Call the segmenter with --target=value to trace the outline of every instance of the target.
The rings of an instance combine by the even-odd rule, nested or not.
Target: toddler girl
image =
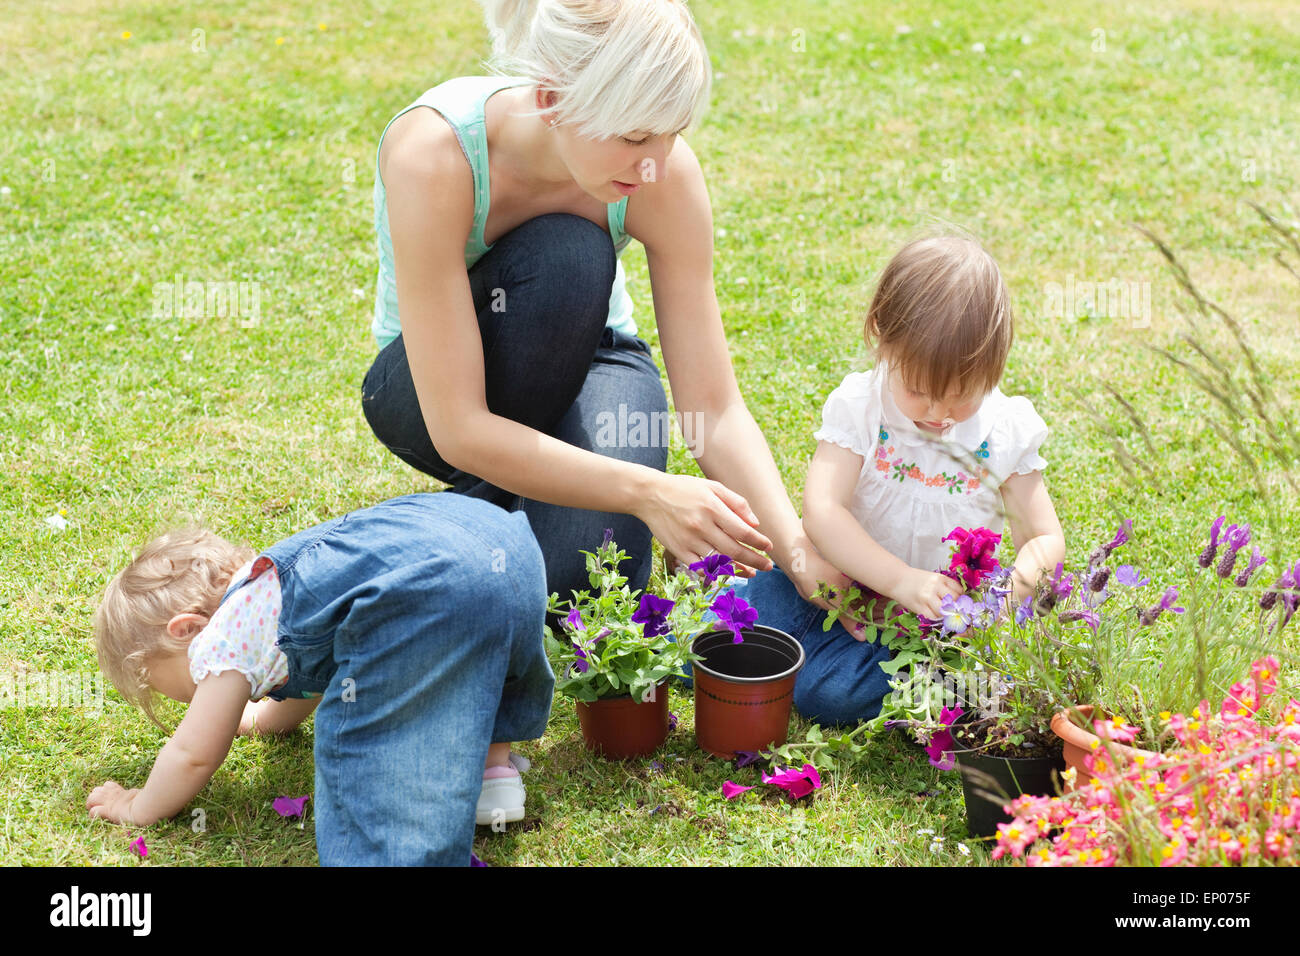
[[[948,566],[952,545],[941,540],[955,528],[1002,530],[1005,512],[1017,553],[1013,574],[1018,600],[1033,590],[1041,569],[1052,568],[1064,557],[1064,536],[1041,474],[1046,464],[1038,449],[1049,431],[1026,397],[1007,397],[998,388],[1013,336],[1009,296],[995,262],[975,241],[956,235],[913,240],[896,255],[883,272],[864,324],[864,337],[877,358],[872,371],[849,374],[828,398],[805,486],[803,524],[810,541],[839,571],[886,598],[876,602],[879,613],[890,598],[912,611],[937,620],[943,596],[960,594],[962,586],[937,571]],[[875,717],[890,686],[880,664],[889,660],[889,650],[858,627],[852,636],[839,621],[823,632],[827,612],[803,599],[779,569],[758,574],[737,592],[759,611],[759,621],[789,632],[803,643],[807,660],[794,689],[795,706],[806,717],[824,724],[852,724]]]
[[[174,532],[156,539],[110,583],[94,620],[101,667],[120,692],[154,719],[153,693],[190,703],[184,718],[159,755],[143,789],[126,790],[111,781],[93,790],[86,803],[91,816],[143,826],[177,814],[207,785],[238,734],[288,732],[315,710],[315,785],[313,801],[319,859],[325,865],[468,864],[475,825],[522,819],[524,792],[509,741],[542,736],[549,713],[554,679],[544,653],[545,567],[526,517],[478,499],[448,494],[414,494],[344,515],[283,540],[256,557],[205,531]]]

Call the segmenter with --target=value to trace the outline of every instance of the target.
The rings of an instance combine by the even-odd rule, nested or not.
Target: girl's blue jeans
[[[890,651],[880,643],[878,629],[872,641],[857,641],[838,620],[827,630],[823,629],[829,613],[802,598],[795,586],[778,566],[769,571],[757,573],[752,579],[733,579],[736,595],[758,610],[757,622],[785,632],[800,642],[805,652],[805,664],[797,676],[793,696],[794,706],[803,717],[825,726],[852,726],[877,716],[886,695],[890,692],[889,678],[879,665],[890,660]],[[708,611],[706,618],[716,621],[716,616]]]
[[[289,682],[271,697],[321,697],[315,713],[315,787],[313,798],[318,854],[322,865],[468,865],[475,828],[475,815],[489,743],[539,738],[545,731],[555,681],[543,649],[544,564],[526,516],[462,495],[415,494],[355,511],[294,535],[265,550],[279,573],[282,606],[278,642],[289,661]]]
[[[468,272],[484,350],[485,396],[489,410],[585,450],[665,471],[671,428],[636,428],[636,422],[667,423],[667,400],[658,369],[644,339],[605,327],[617,259],[608,232],[583,217],[554,213],[530,220],[502,237]],[[362,383],[362,407],[376,437],[403,461],[449,485],[452,493],[489,500],[507,510],[526,513],[545,559],[548,590],[567,600],[573,590],[591,588],[581,550],[595,551],[608,527],[628,558],[620,568],[634,590],[646,587],[652,564],[651,535],[646,525],[633,515],[558,506],[518,496],[445,463],[429,437],[414,387],[402,335],[381,350]]]

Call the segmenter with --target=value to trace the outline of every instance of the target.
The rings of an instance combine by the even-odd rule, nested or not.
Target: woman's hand
[[[909,568],[901,577],[897,585],[891,591],[890,596],[911,611],[937,621],[943,616],[940,605],[945,595],[957,596],[964,592],[959,583],[944,575]]]
[[[738,576],[752,577],[754,570],[769,570],[773,565],[763,552],[772,550],[772,541],[756,530],[758,519],[744,498],[717,481],[684,475],[660,474],[635,512],[665,548],[688,566],[712,552],[727,555],[735,563]]]
[[[140,790],[136,789],[127,790],[112,780],[93,789],[86,800],[86,806],[92,819],[103,819],[120,824],[130,824],[134,822],[130,813],[132,802]]]

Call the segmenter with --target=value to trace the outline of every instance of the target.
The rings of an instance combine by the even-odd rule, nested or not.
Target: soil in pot
[[[1118,759],[1136,760],[1140,756],[1146,760],[1158,756],[1154,752],[1113,742],[1106,746],[1091,729],[1094,709],[1091,705],[1079,705],[1076,709],[1087,724],[1086,729],[1073,722],[1071,711],[1061,711],[1054,715],[1051,722],[1051,728],[1055,735],[1061,739],[1064,745],[1064,756],[1067,766],[1077,771],[1073,783],[1068,789],[1073,789],[1086,785],[1094,778],[1084,765],[1084,758],[1091,754],[1111,752]]]
[[[704,658],[693,664],[696,736],[700,747],[715,756],[731,759],[738,750],[760,750],[786,743],[795,679],[805,660],[802,646],[787,633],[760,624],[742,630],[743,643],[735,643],[732,631],[724,629],[704,632],[692,641],[692,651]]]
[[[1059,791],[1065,764],[1061,751],[1053,739],[1032,733],[1026,735],[1025,745],[1007,745],[988,749],[983,723],[978,722],[955,728],[953,734],[958,746],[957,755],[966,807],[968,831],[972,837],[985,838],[995,836],[998,823],[1010,823],[1011,817],[1001,808],[1020,794],[1051,795]]]
[[[609,759],[622,760],[647,756],[659,748],[666,739],[669,731],[668,689],[666,683],[655,688],[652,698],[643,701],[627,696],[598,700],[592,703],[575,702],[585,746],[589,749]]]

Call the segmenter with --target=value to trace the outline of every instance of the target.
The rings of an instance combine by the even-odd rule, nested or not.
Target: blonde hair
[[[528,78],[539,87],[557,92],[556,122],[572,125],[581,136],[602,140],[633,131],[656,135],[677,133],[698,121],[708,99],[712,73],[703,39],[687,7],[679,0],[481,0],[493,45],[492,69]]]
[[[153,723],[167,730],[154,713],[155,693],[150,684],[148,660],[156,654],[174,652],[187,646],[187,640],[173,638],[167,631],[167,624],[177,614],[194,613],[210,617],[217,608],[234,572],[256,555],[251,549],[238,547],[205,529],[190,527],[170,531],[150,541],[129,565],[110,581],[93,619],[99,666],[123,697],[143,710]]]
[[[997,265],[989,253],[972,236],[947,234],[918,238],[908,243],[891,259],[882,274],[864,322],[864,338],[876,357],[899,369],[907,387],[940,399],[955,391],[964,396],[992,391],[1002,376],[1015,330],[1009,294]]]

